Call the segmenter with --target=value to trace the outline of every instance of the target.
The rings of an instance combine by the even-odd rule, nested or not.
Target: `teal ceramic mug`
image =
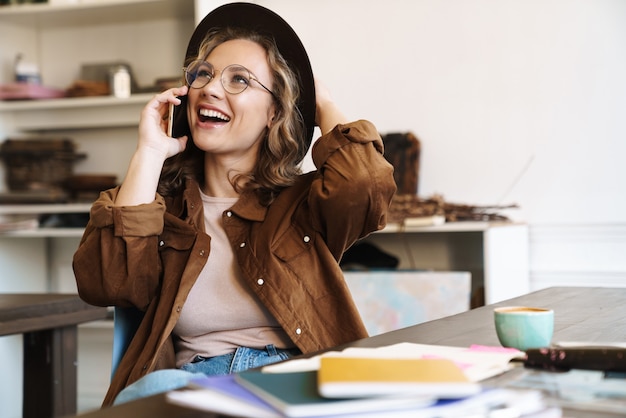
[[[528,349],[546,347],[550,346],[552,338],[554,326],[554,312],[550,309],[537,308],[520,306],[514,306],[510,307],[502,307],[494,309],[494,316],[496,332],[500,343],[505,347],[515,348],[524,351]]]

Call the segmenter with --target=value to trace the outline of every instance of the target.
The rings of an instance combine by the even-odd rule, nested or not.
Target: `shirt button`
[[[232,213],[231,211],[227,211],[226,214],[227,217],[232,217]]]
[[[176,309],[176,312],[179,313],[180,313],[182,309],[181,308],[179,305]]]
[[[305,243],[311,242],[310,241],[310,237],[307,235],[305,235],[303,239]]]
[[[200,250],[200,256],[204,256],[205,254],[205,250]]]
[[[245,244],[247,243],[243,242],[241,243],[240,244],[240,248],[243,248],[247,245]]]
[[[264,283],[264,279],[261,278],[257,280],[257,284],[259,285],[263,285]]]
[[[297,335],[300,335],[302,332],[303,331],[299,328],[297,328],[295,332],[296,332]]]
[[[165,245],[164,241],[162,239],[159,243],[160,248],[161,247]]]

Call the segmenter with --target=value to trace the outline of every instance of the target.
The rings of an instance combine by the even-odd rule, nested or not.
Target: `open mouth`
[[[230,117],[216,110],[210,109],[203,109],[205,108],[199,110],[198,115],[201,122],[225,123],[230,121]]]

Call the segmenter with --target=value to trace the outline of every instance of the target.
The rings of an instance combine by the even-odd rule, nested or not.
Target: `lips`
[[[230,121],[230,117],[227,115],[217,110],[213,109],[201,108],[198,112],[199,120],[202,122],[220,122],[225,123]]]

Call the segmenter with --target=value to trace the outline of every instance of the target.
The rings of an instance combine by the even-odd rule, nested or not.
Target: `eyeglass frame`
[[[247,84],[241,91],[234,93],[228,90],[224,84],[223,78],[224,71],[231,67],[239,67],[245,70],[249,75],[249,79],[255,81],[265,90],[272,95],[273,99],[277,99],[275,93],[258,80],[258,79],[249,69],[244,66],[240,64],[231,64],[225,67],[221,70],[217,70],[213,65],[206,61],[200,59],[196,59],[186,66],[182,68],[185,75],[184,76],[185,81],[189,88],[199,89],[203,88],[212,81],[215,77],[215,72],[219,71],[220,75],[219,79],[222,86],[227,93],[234,95],[240,94],[248,88],[249,84]],[[199,87],[193,87],[191,82],[190,84],[187,75],[191,73],[188,71],[190,66],[196,62],[202,62],[210,66],[213,70],[213,74],[210,79],[208,79],[206,83]],[[197,78],[198,77],[194,78],[194,83]]]

